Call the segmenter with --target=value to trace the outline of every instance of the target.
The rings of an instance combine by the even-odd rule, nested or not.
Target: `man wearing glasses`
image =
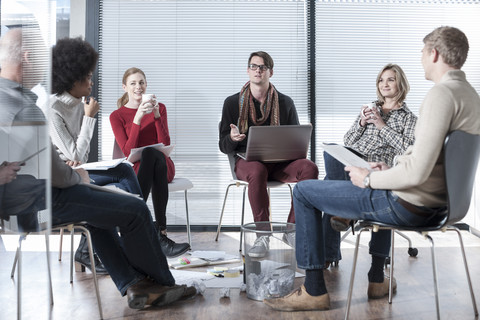
[[[261,51],[251,53],[248,61],[247,70],[249,80],[243,87],[240,92],[226,98],[224,102],[220,127],[220,135],[219,146],[221,151],[226,154],[231,153],[245,152],[249,127],[258,126],[299,125],[299,120],[293,100],[289,97],[277,91],[274,85],[269,82],[273,74],[273,60],[269,54]],[[246,161],[236,156],[235,172],[238,178],[248,182],[248,195],[255,222],[269,221],[269,199],[267,191],[267,180],[274,180],[282,182],[296,182],[308,179],[318,179],[318,167],[308,159],[300,159],[288,162],[272,163],[264,163],[257,161]],[[262,236],[257,238],[255,243],[248,253],[251,257],[264,257],[269,248],[269,236]],[[287,222],[295,223],[295,217],[292,205]],[[289,244],[294,245],[294,233],[290,233],[287,240]]]

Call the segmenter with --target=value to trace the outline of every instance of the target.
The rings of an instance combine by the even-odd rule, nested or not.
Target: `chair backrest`
[[[124,153],[123,152],[116,141],[116,138],[114,141],[114,145],[113,150],[112,159],[116,159],[125,157]]]
[[[444,144],[444,165],[448,204],[448,217],[444,224],[450,225],[463,219],[467,213],[470,205],[479,158],[480,148],[480,135],[475,135],[460,131],[452,131],[446,138]]]
[[[234,180],[238,180],[234,169],[235,167],[235,152],[231,152],[233,153],[228,153],[227,156],[229,161],[232,177]],[[221,120],[218,125],[218,128],[220,132],[221,124]]]

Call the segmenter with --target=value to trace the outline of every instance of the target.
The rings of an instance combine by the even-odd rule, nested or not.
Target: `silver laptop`
[[[292,125],[270,126],[254,126],[249,128],[246,153],[237,153],[238,156],[247,161],[276,162],[288,161],[306,158],[312,131],[312,124],[306,125]]]

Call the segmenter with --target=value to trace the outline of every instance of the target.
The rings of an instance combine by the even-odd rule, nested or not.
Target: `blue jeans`
[[[330,220],[331,217],[336,215],[334,211],[332,214],[326,213],[323,214],[323,228],[325,243],[325,260],[332,262],[341,260],[340,241],[340,233],[336,231],[331,227]],[[324,180],[350,180],[348,173],[344,170],[345,166],[326,152],[324,152],[324,162],[326,173]],[[372,234],[372,237],[382,237],[379,239],[385,239],[387,236],[390,240],[391,235],[391,230],[379,230],[377,234]],[[376,252],[375,247],[373,252]]]
[[[117,167],[106,170],[92,170],[88,171],[90,178],[94,180],[94,184],[101,186],[110,185],[114,185],[121,189],[134,194],[143,195],[136,175],[131,165],[124,163],[120,163]]]
[[[332,228],[330,222],[330,218],[335,214],[331,214],[324,212],[323,215],[323,227],[325,251],[325,260],[331,262],[338,261],[342,259],[340,247],[340,233],[336,231]],[[324,164],[326,175],[323,180],[349,180],[348,174],[344,169],[345,166],[325,151],[323,155],[324,159]]]
[[[170,286],[176,282],[169,270],[166,258],[160,246],[151,215],[145,202],[139,198],[107,192],[94,190],[84,185],[77,185],[64,189],[52,188],[52,224],[55,225],[74,222],[86,221],[91,234],[95,250],[120,292],[124,295],[129,287],[148,276],[160,284]],[[120,235],[116,232],[119,227]]]
[[[355,187],[350,181],[316,180],[308,180],[297,183],[294,189],[294,204],[296,215],[296,255],[298,267],[304,269],[322,269],[325,263],[325,240],[324,236],[322,212],[331,212],[340,217],[355,220],[371,220],[404,226],[416,226],[423,225],[437,215],[436,210],[432,209],[432,214],[426,218],[412,214],[397,202],[398,197],[391,191]],[[373,232],[370,244],[370,254],[387,257],[390,249],[391,239],[388,233]]]

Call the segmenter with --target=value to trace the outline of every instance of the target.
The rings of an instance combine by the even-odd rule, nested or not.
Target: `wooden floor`
[[[231,289],[229,298],[221,298],[219,288],[207,289],[204,293],[191,300],[178,302],[167,307],[138,310],[129,309],[125,297],[121,297],[109,276],[99,276],[99,282],[105,319],[294,319],[343,319],[351,268],[354,237],[350,235],[342,244],[343,259],[338,266],[325,272],[327,284],[332,303],[330,311],[306,312],[277,312],[260,302],[248,299],[239,289]],[[63,261],[58,262],[58,236],[51,236],[54,306],[49,309],[48,302],[47,275],[44,250],[44,237],[31,235],[24,244],[23,266],[22,319],[99,319],[98,310],[90,273],[75,273],[73,284],[69,284],[68,240],[65,245]],[[432,279],[430,251],[427,241],[416,234],[408,233],[419,252],[417,259],[407,255],[407,242],[399,237],[396,241],[395,276],[398,283],[398,290],[393,300],[393,304],[389,305],[387,299],[368,300],[366,295],[367,281],[366,276],[370,263],[367,247],[369,235],[363,235],[352,302],[351,319],[436,319]],[[436,241],[437,264],[439,272],[441,313],[443,319],[475,319],[456,234],[452,232],[433,236]],[[2,235],[0,243],[0,319],[15,319],[17,313],[16,275],[12,281],[10,274],[17,236]],[[214,233],[208,232],[192,233],[193,250],[221,250],[235,255],[238,251],[238,233],[222,233],[218,242],[214,241]],[[462,232],[464,239],[475,295],[480,300],[480,239],[466,232]],[[186,241],[185,233],[168,233],[174,241]],[[305,278],[296,278],[296,286],[300,286]]]

